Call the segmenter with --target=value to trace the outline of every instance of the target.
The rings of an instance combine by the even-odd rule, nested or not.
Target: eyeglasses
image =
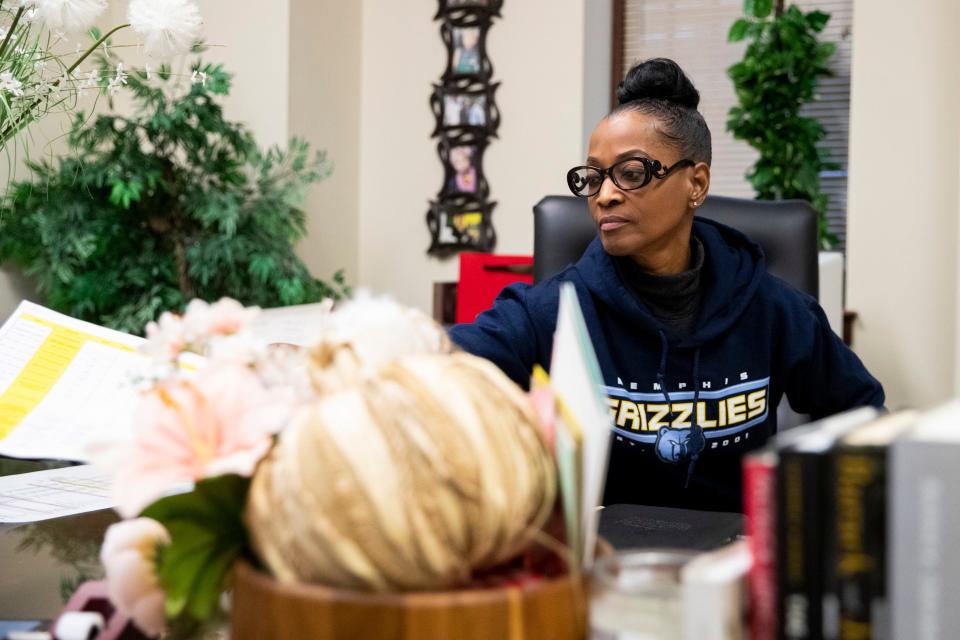
[[[663,179],[676,169],[695,165],[694,161],[687,159],[681,160],[668,167],[663,166],[660,161],[650,159],[642,157],[630,157],[616,163],[607,169],[590,166],[581,166],[570,169],[567,174],[567,183],[573,194],[580,197],[591,197],[599,193],[605,177],[609,176],[613,183],[620,189],[625,191],[638,189],[647,185],[652,178]]]

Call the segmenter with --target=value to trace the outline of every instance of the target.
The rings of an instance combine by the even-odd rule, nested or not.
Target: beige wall
[[[358,271],[360,102],[362,2],[345,2],[341,0],[290,0],[290,69],[289,134],[305,138],[316,149],[324,149],[333,165],[333,174],[313,190],[308,205],[308,235],[297,250],[314,275],[326,280],[339,269],[344,269],[348,282],[356,282]]]
[[[424,254],[430,239],[424,222],[429,199],[439,190],[443,175],[434,140],[429,137],[435,123],[428,105],[431,84],[442,74],[446,60],[437,22],[431,21],[438,5],[435,0],[365,0],[363,11],[363,36],[360,179],[359,283],[378,291],[391,293],[403,302],[429,311],[431,304],[431,282],[457,279],[458,265],[456,258],[442,261]],[[532,253],[532,205],[545,194],[562,192],[564,171],[581,156],[582,119],[583,0],[525,0],[504,3],[503,18],[495,23],[486,40],[494,68],[494,79],[502,83],[496,98],[502,116],[499,137],[489,146],[484,161],[493,199],[498,202],[493,219],[499,239],[498,253]]]
[[[889,407],[931,405],[957,392],[958,350],[958,218],[960,214],[960,77],[955,66],[960,57],[960,42],[955,32],[960,22],[960,4],[953,0],[922,0],[906,5],[898,0],[855,0],[852,83],[848,250],[848,306],[860,313],[855,348],[887,389]]]

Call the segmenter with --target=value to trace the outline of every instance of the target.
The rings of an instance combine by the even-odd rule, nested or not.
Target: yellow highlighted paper
[[[70,328],[31,313],[25,313],[20,316],[21,321],[30,322],[50,329],[50,333],[7,389],[0,396],[0,440],[6,436],[43,400],[70,365],[86,343],[94,342],[128,352],[136,350],[131,346]]]
[[[138,396],[136,380],[147,373],[150,361],[136,351],[144,339],[71,318],[35,304],[24,301],[0,328],[0,455],[16,457],[64,459],[86,461],[89,443],[114,437],[130,428]]]

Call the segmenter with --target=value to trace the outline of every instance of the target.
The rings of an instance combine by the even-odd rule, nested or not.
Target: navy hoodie
[[[766,272],[761,248],[735,229],[701,218],[695,218],[692,232],[704,245],[705,261],[701,276],[702,301],[699,316],[691,333],[680,338],[658,322],[622,277],[597,237],[576,264],[536,286],[512,285],[502,292],[491,309],[480,315],[474,323],[454,326],[449,335],[468,352],[490,359],[518,384],[527,388],[533,365],[549,366],[561,282],[573,282],[600,365],[613,421],[613,439],[604,503],[629,503],[728,511],[741,511],[741,458],[745,452],[759,447],[777,431],[776,407],[785,393],[793,409],[816,419],[862,405],[884,406],[883,388],[831,329],[818,301]]]

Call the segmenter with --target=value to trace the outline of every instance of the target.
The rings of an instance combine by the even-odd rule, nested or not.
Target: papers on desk
[[[254,336],[265,344],[283,343],[304,346],[308,345],[317,339],[319,331],[319,324],[322,318],[331,311],[333,302],[329,299],[319,303],[264,309],[253,319],[250,325],[250,329]]]
[[[0,455],[11,457],[87,461],[89,444],[106,440],[130,428],[138,399],[137,382],[149,374],[152,362],[137,351],[145,339],[72,318],[24,300],[0,329]],[[262,344],[281,343],[306,345],[318,335],[320,319],[330,310],[330,302],[264,310],[252,321],[251,332]],[[203,358],[185,353],[180,364],[188,369],[202,366]]]
[[[149,360],[137,351],[141,338],[74,319],[25,300],[0,329],[0,454],[12,457],[57,459],[86,461],[86,444],[129,428],[137,398],[136,379],[149,368]]]
[[[109,508],[115,506],[110,496],[109,479],[107,474],[88,465],[69,467],[0,477],[0,523],[27,523]]]

